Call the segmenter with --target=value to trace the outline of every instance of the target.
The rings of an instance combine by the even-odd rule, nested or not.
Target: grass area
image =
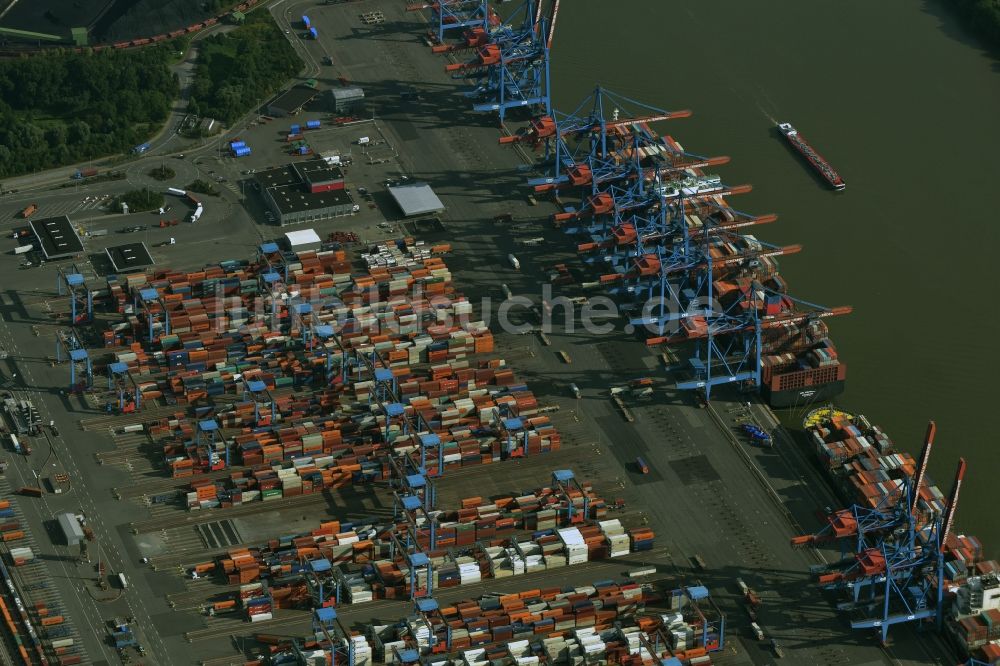
[[[150,177],[160,181],[164,181],[169,180],[175,177],[175,172],[164,164],[149,171]]]
[[[162,193],[147,188],[139,190],[132,190],[114,199],[111,206],[111,210],[120,211],[122,202],[127,204],[130,212],[134,213],[147,211],[156,210],[163,206],[165,199]]]
[[[200,179],[194,181],[186,186],[185,190],[210,195],[217,195],[218,191],[212,183]]]

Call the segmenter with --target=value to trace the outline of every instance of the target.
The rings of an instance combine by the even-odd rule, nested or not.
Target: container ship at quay
[[[779,270],[778,258],[801,251],[799,244],[780,247],[759,240],[754,227],[777,220],[777,215],[751,216],[732,207],[727,198],[750,191],[751,185],[729,185],[705,169],[727,163],[728,157],[699,157],[687,152],[672,136],[657,134],[646,121],[630,122],[622,111],[606,128],[606,154],[590,155],[588,161],[565,167],[565,176],[535,182],[535,192],[554,192],[563,211],[553,216],[555,226],[578,238],[577,248],[584,262],[605,271],[596,283],[635,311],[635,300],[669,292],[672,306],[685,314],[660,331],[643,330],[648,345],[666,344],[677,349],[684,362],[676,369],[679,387],[699,389],[721,373],[745,387],[756,387],[772,408],[794,407],[829,400],[845,391],[847,369],[830,338],[825,317],[850,313],[850,308],[825,308],[793,299]],[[552,131],[553,122],[540,117],[527,129],[501,143],[525,142],[539,144],[537,137]],[[719,355],[713,360],[719,370],[707,367],[705,348],[707,339]],[[632,172],[616,181],[602,174],[622,169],[624,163]],[[573,152],[572,138],[566,138],[564,153]],[[717,303],[714,312],[705,314],[707,302]],[[578,205],[565,203],[575,195],[581,197]],[[726,330],[718,334],[719,320],[725,320]]]
[[[843,179],[829,164],[805,139],[790,123],[780,123],[776,126],[786,139],[814,168],[835,190],[840,191],[846,189],[846,184]]]
[[[930,422],[918,461],[905,451],[898,451],[888,435],[862,415],[853,415],[829,406],[812,410],[803,423],[817,461],[846,508],[824,517],[828,525],[817,534],[793,538],[792,545],[802,546],[840,538],[864,545],[852,556],[822,571],[816,569],[817,581],[830,589],[843,591],[849,599],[852,587],[864,587],[871,577],[884,579],[887,562],[891,560],[894,572],[914,571],[906,586],[896,580],[900,592],[878,600],[871,608],[846,602],[840,606],[851,613],[853,627],[879,629],[905,619],[915,611],[927,623],[939,619],[946,639],[965,657],[987,664],[1000,664],[1000,562],[985,558],[982,544],[977,538],[952,529],[966,463],[960,459],[951,493],[946,496],[926,473],[937,427]],[[875,588],[882,590],[885,583],[876,583]],[[869,527],[881,522],[881,529]],[[912,536],[913,548],[906,546]]]
[[[836,348],[829,336],[828,326],[820,316],[803,315],[797,317],[796,303],[787,295],[788,287],[780,272],[778,257],[800,251],[802,246],[795,245],[771,251],[753,234],[726,234],[709,237],[711,258],[719,265],[714,272],[713,291],[726,311],[753,308],[762,322],[776,320],[774,324],[763,326],[761,338],[761,396],[775,409],[831,400],[845,390],[847,366],[841,362]],[[668,197],[680,188],[687,196],[724,190],[719,176],[705,174],[699,169],[691,169],[689,176],[671,186],[657,185],[665,190]],[[720,194],[714,197],[718,207],[706,217],[710,225],[733,229],[745,224]],[[685,215],[688,236],[696,238],[706,233],[706,220],[691,211]],[[683,153],[683,148],[670,136],[661,139],[672,153]],[[684,320],[689,325],[703,325],[705,320]],[[763,216],[754,221],[762,224],[774,216]]]

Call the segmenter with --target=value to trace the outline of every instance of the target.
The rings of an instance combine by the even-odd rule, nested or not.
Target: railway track
[[[228,469],[208,472],[190,477],[180,478],[165,477],[161,476],[141,480],[139,484],[119,489],[119,493],[126,498],[132,498],[147,497],[167,493],[171,491],[185,492],[193,480],[215,480],[225,478],[234,472],[249,470],[249,468],[240,466],[233,466]]]
[[[329,502],[329,490],[266,502],[256,501],[222,510],[185,511],[173,516],[158,516],[145,520],[131,523],[130,527],[135,535],[190,525],[192,526],[221,519],[242,517],[273,510],[292,508],[305,508]],[[453,479],[458,478],[464,481],[495,475],[496,471],[493,465],[479,465],[450,471],[443,478]],[[565,449],[526,460],[538,461],[538,464],[567,464],[564,459],[576,457],[576,452]],[[588,469],[589,474],[595,473]]]
[[[211,603],[211,598],[223,595],[227,595],[226,598],[231,598],[232,594],[239,590],[240,584],[213,585],[206,581],[206,587],[202,589],[196,588],[177,593],[167,595],[168,604],[175,610],[181,611],[204,607]]]
[[[217,625],[185,633],[184,637],[190,643],[201,641],[217,639],[246,633],[252,628],[255,632],[306,623],[310,620],[310,613],[306,611],[277,610],[272,619],[254,623],[250,623],[243,619],[214,617],[210,619],[210,624]]]
[[[157,517],[147,520],[131,523],[130,527],[135,534],[142,534],[176,527],[191,526],[227,518],[233,518],[247,516],[287,508],[305,508],[328,503],[329,499],[326,492],[320,492],[268,502],[257,501],[219,511],[212,510],[175,512],[181,515]]]

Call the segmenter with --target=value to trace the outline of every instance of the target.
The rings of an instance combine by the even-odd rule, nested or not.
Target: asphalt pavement
[[[891,651],[879,650],[869,636],[853,633],[809,578],[807,569],[829,555],[788,546],[798,528],[815,529],[814,511],[830,499],[807,458],[781,442],[776,453],[739,450],[725,426],[738,400],[718,405],[717,417],[668,389],[658,356],[620,329],[600,336],[585,332],[574,315],[575,329],[556,325],[548,334],[549,346],[536,335],[499,334],[499,346],[543,402],[561,405],[561,414],[591,435],[574,453],[580,465],[599,474],[602,483],[619,486],[623,497],[657,533],[657,546],[681,578],[703,581],[729,616],[730,645],[718,663],[773,663],[773,656],[747,634],[748,620],[735,583],[739,576],[763,596],[760,625],[784,646],[789,664],[949,663],[936,654],[936,643],[909,630],[894,630]],[[552,204],[529,204],[525,163],[516,150],[500,147],[493,117],[474,113],[458,82],[443,72],[445,60],[432,56],[420,37],[424,29],[417,14],[405,13],[401,4],[370,1],[317,7],[313,2],[280,2],[271,7],[283,26],[306,10],[319,28],[319,41],[295,43],[307,60],[307,74],[329,88],[342,75],[365,89],[381,131],[400,155],[393,167],[431,184],[447,206],[441,237],[455,248],[447,262],[458,286],[474,300],[502,301],[502,284],[538,305],[554,263],[574,263],[573,242],[546,223]],[[0,258],[0,341],[13,355],[1,364],[7,386],[34,398],[44,421],[55,419],[61,434],[51,438],[51,452],[78,482],[69,493],[20,500],[71,619],[79,626],[92,661],[118,659],[102,637],[101,620],[120,613],[134,615],[152,663],[190,663],[179,626],[182,614],[171,610],[157,591],[177,582],[175,574],[153,572],[139,563],[139,552],[126,527],[146,514],[133,503],[114,500],[113,489],[131,482],[126,470],[99,465],[94,453],[112,448],[108,436],[79,431],[78,419],[93,414],[92,406],[59,393],[68,382],[66,365],[53,365],[49,359],[59,325],[49,314],[65,309],[55,298],[55,274],[50,268],[16,270],[16,258]],[[155,250],[158,262],[189,266],[220,259],[250,256],[256,243],[275,230],[260,227],[239,205],[241,194],[226,186],[218,198],[207,199],[204,223],[141,232],[153,247],[175,233],[184,246]],[[86,566],[74,564],[64,546],[46,542],[46,517],[63,510],[87,512],[99,537],[100,550],[113,571],[124,571],[135,583],[116,598],[95,597]],[[78,222],[95,211],[92,225],[131,226],[140,215],[107,217],[83,200],[120,190],[121,184],[101,184],[39,200],[41,217],[63,209]],[[210,145],[169,164],[181,170],[177,180],[216,171],[231,182],[238,181],[240,165],[217,156],[217,148]],[[626,398],[635,420],[628,423],[610,400],[609,388],[641,375],[663,380],[651,399]],[[13,458],[11,477],[27,483],[49,458]],[[143,158],[128,167],[128,187],[142,185],[160,158]],[[387,24],[371,28],[360,24],[359,11],[383,10]],[[91,257],[117,236],[113,233],[87,241]],[[25,199],[0,202],[0,219],[9,219]],[[232,649],[227,641],[217,640],[203,649],[218,656]],[[650,474],[641,475],[633,462],[640,454],[650,464]],[[563,286],[555,294],[589,297],[574,286]],[[402,101],[398,92],[413,87],[421,99]],[[315,65],[325,53],[334,56],[334,67]],[[531,322],[530,310],[521,307],[513,316]],[[513,252],[521,259],[518,271],[505,258]],[[499,214],[511,214],[512,224],[492,222]],[[524,239],[544,237],[542,246],[526,246]],[[514,468],[498,468],[519,486]],[[572,398],[570,384],[580,387],[582,398]],[[696,554],[707,564],[704,570],[692,563]],[[183,622],[195,627],[202,620],[192,616]],[[767,419],[767,413],[753,406],[757,419]],[[395,214],[384,206],[377,212],[390,218]],[[250,634],[249,623],[235,629]],[[151,223],[160,216],[144,214]]]

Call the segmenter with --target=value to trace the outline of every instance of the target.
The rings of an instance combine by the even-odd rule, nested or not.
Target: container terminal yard
[[[678,143],[686,113],[652,109],[599,87],[570,114],[550,107],[548,50],[555,47],[558,4],[516,6],[501,23],[485,3],[464,1],[409,8],[399,2],[279,5],[273,12],[282,27],[301,31],[306,12],[315,37],[296,44],[320,87],[361,86],[375,117],[336,122],[314,110],[233,130],[228,157],[215,144],[170,161],[179,175],[167,197],[178,211],[101,216],[93,205],[127,185],[80,183],[75,190],[37,190],[0,203],[9,231],[21,229],[30,203],[30,231],[4,249],[38,243],[47,261],[24,271],[4,256],[0,340],[5,429],[0,530],[6,663],[186,664],[419,662],[746,664],[953,664],[972,656],[991,664],[1000,627],[998,568],[954,522],[964,462],[944,494],[924,472],[937,433],[931,424],[920,459],[897,453],[888,435],[864,417],[818,407],[800,433],[782,429],[767,405],[800,407],[842,392],[847,375],[824,323],[851,308],[820,306],[790,295],[775,259],[803,248],[769,246],[752,228],[777,218],[739,212],[727,200],[750,186],[725,184],[713,171],[729,158],[697,156]],[[302,179],[334,216],[281,228],[268,220],[301,220],[301,206],[279,204]],[[224,186],[220,197],[192,197],[178,188],[206,171]],[[407,188],[420,186],[429,215],[404,218]],[[139,158],[127,169],[130,187],[163,158]],[[516,301],[504,325],[484,299]],[[611,295],[627,314],[603,316],[595,304]],[[99,233],[144,224],[140,236]],[[196,220],[159,227],[163,215]],[[610,330],[599,335],[585,328],[596,319]],[[289,157],[289,134],[303,143]]]

